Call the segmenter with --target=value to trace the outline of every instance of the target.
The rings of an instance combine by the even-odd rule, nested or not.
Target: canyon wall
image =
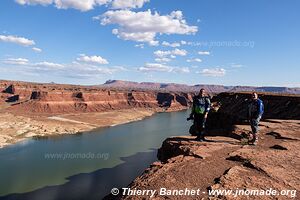
[[[94,112],[133,108],[143,108],[156,109],[164,111],[169,111],[185,109],[189,107],[191,103],[192,97],[192,93],[176,92],[142,91],[132,90],[118,90],[106,89],[88,86],[56,85],[58,84],[41,84],[18,82],[0,82],[0,100],[2,105],[6,104],[10,105],[10,110],[20,112],[39,113],[50,114],[85,112]]]

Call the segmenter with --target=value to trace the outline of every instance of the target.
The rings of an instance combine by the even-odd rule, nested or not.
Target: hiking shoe
[[[252,139],[248,141],[250,142],[248,143],[253,143],[254,144],[255,142],[255,146],[258,140],[258,138],[257,134],[253,134],[252,132]]]
[[[250,141],[249,142],[250,144],[256,146],[258,143],[258,138],[254,138]]]
[[[253,145],[256,145],[254,146],[258,145],[258,140],[256,138],[255,141],[254,140]]]

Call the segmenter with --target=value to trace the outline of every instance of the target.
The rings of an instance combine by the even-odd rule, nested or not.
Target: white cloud
[[[170,51],[166,51],[158,50],[153,52],[155,56],[160,57],[160,58],[168,56],[172,54],[172,52]]]
[[[32,50],[36,52],[42,52],[42,49],[35,47],[33,47]]]
[[[82,62],[90,63],[101,64],[108,64],[109,62],[105,59],[100,56],[88,56],[84,54],[80,54],[80,58],[79,56],[76,60]]]
[[[153,40],[149,42],[149,45],[152,46],[158,46],[159,45],[159,41],[158,41]]]
[[[157,57],[161,57],[159,58],[170,56],[171,58],[175,58],[175,56],[185,56],[187,55],[187,51],[183,49],[177,49],[176,47],[176,49],[169,51],[171,50],[166,51],[158,50],[154,52],[154,55]]]
[[[119,66],[102,67],[83,62],[77,62],[75,61],[71,63],[67,64],[61,64],[52,62],[44,61],[35,63],[31,62],[27,59],[23,58],[9,58],[1,62],[7,64],[14,66],[12,67],[3,68],[8,72],[24,74],[34,74],[38,76],[44,75],[46,74],[50,76],[58,76],[72,78],[93,78],[98,77],[101,75],[106,75],[124,71],[128,70],[125,67]]]
[[[45,6],[52,5],[59,9],[67,9],[71,8],[79,10],[85,12],[83,11],[88,11],[94,9],[96,6],[107,5],[111,4],[112,9],[124,9],[137,8],[141,8],[144,4],[145,3],[149,2],[151,0],[15,0],[18,4],[23,5],[41,5]]]
[[[35,44],[36,43],[32,40],[22,37],[15,36],[11,35],[0,35],[0,41],[13,43],[24,46],[30,46]]]
[[[96,6],[106,5],[111,2],[111,0],[16,0],[16,2],[22,5],[36,5],[38,4],[46,6],[52,4],[54,4],[56,8],[61,9],[66,9],[71,8],[76,9],[82,11],[86,11],[94,9],[95,5]]]
[[[242,68],[243,66],[244,65],[233,63],[231,63],[231,67],[234,68]]]
[[[157,62],[159,62],[166,63],[164,62],[169,62],[172,60],[169,58],[164,57],[162,58],[155,58],[156,63]]]
[[[45,5],[43,6],[48,5],[53,3],[53,0],[16,0],[14,1],[18,3],[19,4],[24,5],[28,4],[26,5],[36,5],[38,4],[43,5]]]
[[[60,69],[64,68],[64,65],[56,63],[49,62],[45,61],[42,62],[34,63],[33,66],[44,67],[51,68]]]
[[[158,57],[165,57],[171,55],[171,51],[166,51],[158,50],[154,52],[154,55]]]
[[[144,44],[136,44],[135,47],[138,47],[143,49],[144,48]]]
[[[55,0],[55,6],[59,9],[64,9],[73,8],[82,11],[86,11],[94,9],[94,7],[100,5],[98,6],[104,5],[110,2],[110,0]]]
[[[150,2],[150,0],[114,0],[112,3],[112,8],[117,9],[135,8],[141,8],[144,4],[145,3]]]
[[[188,67],[183,67],[179,68],[175,68],[174,67],[173,72],[180,73],[189,73],[190,71]]]
[[[86,76],[96,76],[100,74],[111,74],[122,71],[126,71],[127,69],[121,66],[105,67],[101,67],[93,65],[86,63],[80,63],[75,61],[70,65],[68,66],[68,70],[73,72],[69,72],[74,75],[71,75],[75,77],[79,74]]]
[[[180,43],[174,42],[175,43],[171,43],[164,41],[162,43],[163,46],[176,47],[180,47]]]
[[[187,51],[183,49],[176,49],[172,51],[172,55],[185,56],[187,55]]]
[[[43,62],[33,63],[29,62],[29,60],[25,58],[8,58],[3,61],[3,63],[13,65],[20,65],[32,67],[38,67],[55,68],[64,68],[64,65],[56,63],[44,61]]]
[[[96,4],[97,3],[99,5],[108,5],[106,4],[111,3],[112,0],[94,0]]]
[[[166,72],[170,72],[172,71],[172,67],[157,63],[146,63],[144,67],[141,67],[137,70],[142,71],[151,71]]]
[[[199,51],[198,54],[201,55],[210,55],[210,52],[208,51]]]
[[[222,68],[212,68],[208,69],[204,69],[201,71],[196,73],[199,73],[203,75],[204,76],[220,77],[225,76],[226,72],[226,70]]]
[[[140,8],[146,3],[150,1],[151,0],[15,0],[15,2],[21,5],[41,5],[45,6],[52,5],[59,9],[67,9],[71,8],[79,10],[83,12],[88,11],[93,9],[97,6],[106,5],[106,6],[111,5],[111,8],[116,9],[123,9]]]
[[[121,32],[117,29],[113,29],[112,32],[115,35],[117,35],[117,37],[122,39],[125,40],[130,40],[138,42],[148,42],[150,46],[156,46],[160,43],[159,42],[154,40],[155,34],[156,33],[148,32]]]
[[[120,38],[126,40],[131,40],[139,42],[146,42],[153,45],[157,45],[158,43],[155,38],[157,34],[195,34],[198,30],[197,26],[189,26],[184,19],[181,11],[174,11],[167,15],[160,15],[156,12],[152,13],[150,10],[139,12],[135,12],[128,10],[118,10],[112,11],[112,10],[104,13],[103,15],[95,17],[92,19],[100,20],[102,25],[117,24],[119,27],[113,30],[113,34],[117,35]]]
[[[139,71],[146,72],[167,72],[184,73],[188,73],[190,72],[189,68],[185,67],[174,67],[158,63],[146,63],[145,66],[138,68]]]
[[[186,45],[187,43],[187,42],[183,40],[179,42],[183,45]]]
[[[194,58],[196,59],[188,59],[185,61],[190,62],[202,62],[202,60],[198,58]]]
[[[27,65],[29,61],[28,59],[22,58],[8,58],[4,60],[3,63],[7,64],[16,65]]]

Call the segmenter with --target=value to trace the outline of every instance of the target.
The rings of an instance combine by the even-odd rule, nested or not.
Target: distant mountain
[[[264,87],[242,86],[234,86],[212,85],[207,85],[203,84],[191,85],[171,83],[166,83],[144,82],[135,82],[131,81],[113,80],[108,80],[102,85],[98,85],[101,87],[114,88],[121,89],[144,90],[156,90],[171,91],[194,92],[198,92],[201,88],[205,88],[208,92],[212,93],[229,92],[241,92],[245,91],[269,92],[273,93],[296,94],[300,94],[300,88],[277,87]]]
[[[201,88],[205,88],[207,91],[217,93],[227,91],[229,91],[227,90],[234,87],[227,87],[220,85],[196,85],[192,86],[184,84],[168,83],[164,83],[144,82],[140,82],[142,83],[129,81],[113,80],[108,80],[102,85],[100,86],[112,88],[127,89],[149,90],[156,90],[173,91],[192,92],[196,92],[200,90]]]

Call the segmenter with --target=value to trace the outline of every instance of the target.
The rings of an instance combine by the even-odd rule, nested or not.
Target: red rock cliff
[[[113,109],[138,108],[149,108],[167,110],[179,110],[188,108],[192,99],[190,93],[172,92],[146,91],[134,91],[102,89],[95,87],[74,86],[70,85],[45,84],[41,84],[18,82],[0,82],[0,99],[2,104],[7,103],[12,107],[9,109],[21,112],[46,113],[62,113],[85,112],[92,112],[105,111]]]

